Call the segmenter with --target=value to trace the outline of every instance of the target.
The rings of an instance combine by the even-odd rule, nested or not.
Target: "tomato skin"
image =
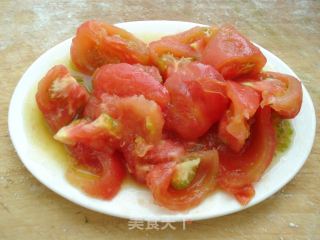
[[[93,119],[98,118],[102,113],[106,113],[116,120],[120,122],[123,127],[120,134],[121,139],[125,145],[125,143],[134,142],[137,137],[141,137],[148,143],[153,144],[157,143],[161,140],[164,121],[161,108],[153,101],[145,99],[143,95],[137,96],[125,97],[111,96],[107,94],[102,94],[99,99],[94,97],[91,98],[84,111],[84,116]]]
[[[209,41],[206,47],[203,52],[202,59],[203,63],[212,65],[214,67],[223,75],[225,79],[233,79],[243,75],[252,75],[257,74],[261,71],[267,60],[258,47],[257,47],[246,38],[237,31],[234,27],[230,26],[222,26],[218,31]]]
[[[218,169],[218,155],[217,151],[213,149],[213,150],[194,153],[192,154],[201,158],[201,161],[196,173],[195,177],[191,183],[187,188],[179,190],[175,189],[171,186],[171,180],[176,166],[176,162],[170,162],[156,165],[147,175],[147,185],[150,189],[153,195],[155,202],[159,205],[167,208],[171,210],[180,211],[186,210],[194,207],[201,203],[206,196],[215,189],[216,183],[216,176]]]
[[[125,169],[121,160],[117,154],[112,154],[105,152],[97,152],[93,150],[88,149],[85,151],[89,151],[85,157],[91,157],[90,161],[99,163],[101,167],[101,172],[93,178],[89,177],[85,177],[77,173],[76,169],[70,169],[67,173],[67,178],[70,182],[79,187],[83,189],[88,195],[99,198],[111,200],[117,193],[120,189],[122,183],[125,176]],[[75,156],[76,157],[80,156],[78,152]],[[88,159],[85,160],[88,161]]]
[[[85,88],[78,83],[70,74],[68,70],[65,66],[61,65],[56,65],[48,71],[48,72],[41,80],[38,85],[38,90],[36,96],[36,101],[38,106],[40,110],[43,114],[45,118],[51,129],[55,132],[64,126],[68,124],[74,119],[76,115],[80,113],[89,99],[89,95]]]
[[[196,62],[187,64],[174,73],[166,80],[165,85],[170,95],[170,102],[166,110],[166,127],[176,132],[185,139],[189,140],[193,140],[204,134],[211,126],[211,125],[219,120],[228,106],[229,101],[225,94],[225,82],[219,73],[215,69],[210,66]]]
[[[235,151],[240,151],[244,145],[246,140],[250,134],[250,126],[249,122],[250,118],[254,115],[259,106],[260,100],[259,94],[249,87],[240,84],[236,82],[231,81],[227,81],[226,86],[227,95],[230,99],[231,103],[230,107],[220,121],[219,126],[219,136],[229,147]]]
[[[205,46],[210,36],[216,32],[216,28],[212,27],[198,27],[198,26],[186,31],[173,35],[166,36],[160,39],[161,40],[154,41],[149,44],[151,60],[158,67],[165,78],[169,76],[171,72],[173,72],[177,69],[179,65],[194,60],[199,60],[201,57],[201,53]]]
[[[264,172],[271,162],[275,152],[276,143],[275,136],[275,131],[273,127],[271,116],[271,110],[268,106],[262,109],[261,108],[256,112],[255,122],[252,126],[250,138],[248,140],[245,147],[238,153],[232,151],[226,147],[219,147],[219,163],[220,161],[219,169],[218,184],[222,189],[234,194],[243,203],[248,203],[249,198],[253,196],[252,189],[250,190],[251,185],[259,180]],[[246,198],[241,198],[241,196],[246,196]]]
[[[262,72],[259,76],[259,81],[255,81],[247,82],[246,85],[251,87],[256,90],[261,94],[262,98],[261,107],[269,106],[277,112],[281,117],[286,118],[294,118],[299,112],[301,108],[302,102],[302,86],[300,81],[294,77],[289,75],[280,73],[272,72]]]
[[[83,23],[77,30],[76,36],[73,38],[71,48],[71,57],[72,61],[79,70],[80,71],[86,74],[91,74],[99,67],[105,64],[124,62],[132,64],[136,63],[149,64],[150,62],[148,49],[145,43],[138,39],[133,35],[125,30],[109,24],[102,22],[91,20]]]
[[[155,70],[151,67],[147,67],[143,68],[138,65],[130,65],[126,63],[121,63],[119,64],[111,64],[105,65],[100,68],[94,73],[93,82],[93,93],[96,97],[100,97],[102,93],[107,93],[110,95],[116,95],[122,97],[137,95],[144,95],[148,99],[153,100],[157,103],[163,108],[166,106],[169,101],[169,96],[168,92],[165,88],[159,81],[159,79],[155,79],[153,76],[157,74]],[[158,78],[160,74],[158,72],[158,76],[155,76]]]

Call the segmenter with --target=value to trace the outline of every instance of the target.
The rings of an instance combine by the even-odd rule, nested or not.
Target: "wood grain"
[[[263,203],[242,212],[219,218],[191,223],[183,230],[181,224],[174,224],[177,230],[128,230],[128,221],[96,213],[78,206],[57,195],[38,182],[23,166],[14,150],[8,134],[7,123],[7,115],[10,98],[17,83],[28,66],[44,51],[74,34],[76,27],[86,19],[99,19],[112,23],[127,21],[153,19],[182,20],[210,24],[232,23],[253,40],[274,53],[286,62],[298,74],[310,93],[314,101],[319,121],[320,85],[320,1],[234,1],[202,1],[198,0],[188,1],[150,1],[144,0],[124,1],[11,1],[1,0],[0,5],[0,54],[1,58],[0,71],[1,92],[0,99],[0,239],[165,239],[267,239],[280,239],[315,240],[320,238],[320,186],[319,175],[320,163],[319,126],[317,130],[317,136],[312,152],[302,170],[286,187]]]

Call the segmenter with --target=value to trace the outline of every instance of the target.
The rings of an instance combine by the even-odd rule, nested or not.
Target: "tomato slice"
[[[169,101],[169,96],[168,92],[163,85],[159,81],[159,75],[153,67],[142,67],[138,65],[132,65],[125,63],[121,63],[119,64],[111,64],[105,65],[98,69],[95,73],[93,79],[93,94],[98,97],[103,93],[107,93],[110,95],[115,95],[123,97],[131,96],[136,95],[144,95],[144,97],[148,99],[153,100],[158,103],[163,109]],[[154,76],[156,76],[156,80]]]
[[[110,200],[116,195],[120,188],[122,183],[125,176],[125,169],[122,162],[118,155],[105,152],[95,151],[88,148],[83,151],[79,151],[79,146],[76,150],[80,152],[72,151],[77,154],[74,156],[81,161],[85,160],[87,162],[95,163],[99,163],[102,169],[99,174],[93,174],[82,169],[78,167],[73,167],[68,170],[66,174],[67,179],[73,184],[81,189],[89,195],[95,197]],[[85,155],[80,155],[86,151]]]
[[[133,35],[125,30],[109,24],[102,22],[91,20],[83,23],[77,30],[76,36],[73,38],[71,48],[71,57],[72,61],[79,70],[80,71],[86,74],[91,74],[99,67],[105,64],[124,62],[132,64],[136,63],[147,64],[150,62],[149,53],[147,46],[145,43],[138,39]]]
[[[123,131],[122,123],[106,114],[102,113],[98,118],[93,121],[86,119],[79,119],[66,126],[61,128],[54,136],[55,139],[63,143],[68,145],[73,146],[79,143],[89,146],[94,149],[99,150],[105,150],[106,148],[110,148],[115,149],[119,148],[121,136]]]
[[[258,74],[262,69],[266,63],[267,60],[258,47],[257,47],[246,38],[237,31],[234,27],[230,26],[222,26],[215,35],[212,36],[203,52],[202,59],[203,63],[209,64],[216,68],[226,79],[233,79],[243,75],[251,75]]]
[[[89,98],[89,95],[85,88],[78,83],[77,83],[76,79],[71,76],[68,70],[65,66],[61,65],[56,65],[48,71],[48,73],[41,80],[38,85],[38,90],[36,96],[37,105],[44,116],[51,129],[55,132],[64,126],[70,123],[83,109]]]
[[[268,106],[257,111],[254,124],[252,125],[250,138],[248,140],[242,151],[237,153],[232,151],[227,147],[219,147],[219,171],[218,184],[222,189],[235,195],[235,196],[242,204],[246,204],[254,194],[252,184],[258,181],[271,162],[275,152],[276,143],[275,136],[275,131],[273,127],[271,116],[271,110]]]
[[[277,112],[281,117],[286,118],[294,118],[299,112],[301,108],[302,102],[302,86],[300,81],[294,77],[289,75],[280,73],[272,72],[262,72],[259,76],[260,81],[252,81],[244,83],[247,86],[249,86],[261,93],[262,98],[261,107],[269,106]]]
[[[213,67],[196,62],[181,67],[178,71],[174,73],[166,80],[165,85],[170,95],[170,102],[166,110],[166,127],[178,133],[182,138],[190,140],[195,139],[201,136],[210,128],[212,124],[218,121],[224,113],[228,105],[229,101],[225,93],[225,82],[222,77]]]
[[[127,168],[130,174],[140,183],[145,184],[147,175],[153,167],[159,164],[173,161],[177,162],[185,153],[184,147],[178,142],[167,139],[163,139],[159,143],[152,146],[148,146],[142,154],[140,147],[137,143],[132,144],[122,149],[126,162]]]
[[[153,144],[157,143],[161,140],[164,121],[161,109],[158,104],[153,101],[145,99],[143,95],[137,96],[125,97],[111,96],[106,94],[102,94],[99,99],[92,97],[89,101],[84,112],[84,116],[94,119],[98,118],[102,113],[106,113],[121,124],[122,128],[120,135],[120,137],[124,143],[130,143],[135,141],[137,137],[142,138],[148,143]]]
[[[171,186],[171,182],[176,166],[176,162],[170,162],[157,165],[151,170],[147,176],[147,185],[150,189],[156,203],[171,210],[183,211],[194,207],[201,203],[204,198],[215,189],[216,183],[216,175],[218,171],[218,154],[216,150],[212,150],[208,151],[204,151],[195,153],[192,153],[192,157],[196,157],[201,159],[201,161],[195,176],[190,185],[186,188],[178,190]]]
[[[255,113],[259,106],[260,100],[259,94],[249,87],[240,84],[236,82],[231,81],[227,81],[226,87],[227,95],[231,101],[231,105],[230,107],[221,120],[219,126],[219,136],[229,147],[235,151],[240,151],[244,145],[246,140],[250,134],[250,125],[248,121]]]
[[[201,53],[205,46],[208,40],[215,32],[217,28],[211,27],[195,27],[191,29],[174,35],[166,36],[157,41],[154,41],[149,44],[151,60],[160,70],[160,71],[165,77],[169,76],[171,72],[175,71],[180,65],[193,60],[199,60]]]

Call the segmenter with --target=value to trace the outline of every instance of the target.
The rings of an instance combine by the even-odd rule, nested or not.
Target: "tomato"
[[[157,67],[153,66],[150,66],[138,64],[134,64],[133,66],[137,67],[135,68],[139,68],[143,71],[149,74],[150,75],[156,80],[161,83],[163,82],[162,76],[161,76],[159,71]]]
[[[230,26],[222,26],[215,35],[211,37],[203,52],[202,59],[202,63],[209,64],[216,68],[226,79],[233,79],[240,76],[245,75],[252,75],[257,74],[261,71],[267,60],[258,47],[257,47],[246,38],[237,31],[234,27]]]
[[[41,80],[38,85],[38,90],[36,96],[37,105],[44,116],[51,129],[55,132],[62,127],[68,124],[81,112],[88,100],[89,96],[85,88],[78,83],[70,74],[68,70],[65,66],[61,65],[56,65],[48,71],[48,73]]]
[[[204,43],[207,43],[212,36],[215,35],[218,29],[214,26],[208,27],[206,27],[197,26],[190,29],[173,35],[169,35],[162,38],[161,40],[171,40],[176,41],[182,44],[188,44],[194,48],[196,46],[192,46],[199,41],[204,41]]]
[[[111,64],[105,65],[100,68],[94,73],[93,82],[93,94],[98,97],[103,93],[107,93],[111,95],[115,95],[123,97],[137,95],[144,95],[144,97],[148,99],[153,100],[158,103],[161,107],[165,107],[169,100],[169,96],[168,92],[165,88],[159,81],[160,80],[153,77],[157,74],[153,67],[147,67],[143,68],[140,66],[134,65],[130,65],[126,63],[121,63],[119,64]],[[157,78],[160,76],[156,76]]]
[[[67,172],[67,179],[73,184],[81,188],[85,192],[89,195],[95,197],[105,199],[112,199],[117,193],[120,189],[122,183],[125,176],[125,169],[122,162],[118,155],[105,152],[98,152],[90,149],[86,149],[87,152],[85,156],[81,156],[82,152],[78,152],[74,151],[76,153],[75,157],[80,159],[84,158],[86,161],[97,162],[101,165],[102,171],[98,174],[93,174],[82,169],[77,167],[70,168]]]
[[[240,204],[244,205],[248,204],[255,194],[255,190],[253,185],[251,184],[249,184],[238,188],[226,187],[224,189],[225,191],[230,193],[234,195],[237,200]]]
[[[67,149],[72,157],[74,158],[75,162],[75,166],[78,166],[79,169],[84,168],[88,171],[94,174],[101,174],[103,169],[102,170],[102,166],[100,162],[95,156],[98,151],[97,151],[92,148],[87,144],[81,143],[74,143],[76,144],[67,146]],[[109,153],[112,153],[111,149]]]
[[[92,95],[89,99],[87,104],[84,109],[83,114],[83,115],[85,118],[89,118],[93,120],[99,117],[103,111],[107,111],[103,108],[107,108],[102,105],[103,100]],[[105,96],[109,96],[106,94],[101,95],[105,97],[102,98],[108,98]]]
[[[275,136],[275,131],[273,127],[271,116],[271,108],[267,107],[258,110],[256,114],[255,121],[252,126],[251,131],[251,135],[243,149],[239,152],[233,152],[227,147],[219,147],[219,172],[218,183],[221,188],[235,195],[235,196],[242,204],[246,204],[254,194],[252,184],[258,181],[271,162],[275,152],[276,143]]]
[[[201,161],[195,176],[190,185],[186,188],[178,190],[171,186],[171,182],[175,169],[177,163],[173,161],[156,165],[147,175],[147,185],[150,189],[156,203],[171,210],[183,211],[196,206],[211,192],[215,189],[216,183],[216,175],[218,171],[218,154],[216,150],[212,150],[195,153],[192,153],[192,157],[196,157],[201,159]]]
[[[176,132],[185,139],[191,140],[199,137],[205,133],[211,126],[211,125],[219,120],[225,111],[228,105],[228,99],[225,94],[225,82],[222,77],[213,67],[196,62],[181,67],[178,71],[174,73],[166,80],[165,85],[170,95],[170,102],[166,111],[166,126],[170,129]]]
[[[259,75],[260,81],[251,81],[244,84],[253,88],[261,93],[262,98],[261,107],[269,106],[277,112],[281,116],[284,118],[293,118],[299,113],[302,103],[302,86],[299,80],[292,76],[280,73],[272,72],[263,72]]]
[[[136,63],[147,64],[150,62],[148,49],[146,44],[127,31],[112,25],[102,22],[90,20],[83,23],[77,30],[76,36],[73,38],[71,48],[71,57],[72,61],[79,70],[80,71],[86,74],[91,74],[99,67],[105,64],[124,62],[132,64]]]
[[[179,159],[185,152],[183,145],[177,141],[175,141],[168,139],[164,139],[166,140],[162,140],[156,145],[152,148],[147,153],[142,159],[143,163],[144,162],[155,164],[172,161],[175,161]]]
[[[157,41],[151,42],[149,45],[150,51],[150,55],[153,63],[159,68],[161,72],[165,77],[169,76],[169,73],[176,70],[179,65],[194,60],[199,60],[200,58],[201,52],[204,48],[210,36],[213,35],[216,30],[214,27],[194,27],[194,28],[175,35],[166,36]]]
[[[146,176],[155,165],[162,163],[173,161],[179,161],[181,157],[185,152],[184,147],[180,143],[167,139],[165,140],[161,140],[158,144],[148,147],[145,152],[137,151],[137,144],[135,143],[127,146],[122,150],[125,158],[128,171],[130,172],[137,181],[144,184],[146,181]]]
[[[106,148],[116,149],[119,148],[121,136],[123,131],[122,123],[114,119],[108,115],[103,112],[98,118],[93,121],[86,119],[78,119],[66,126],[61,128],[54,136],[55,139],[65,144],[72,146],[79,144],[83,144],[97,150],[106,150]]]
[[[162,132],[164,121],[161,109],[155,102],[144,98],[144,96],[137,96],[125,97],[111,96],[106,94],[102,94],[99,99],[94,97],[90,99],[84,112],[84,116],[94,119],[98,118],[104,112],[119,122],[122,126],[120,136],[121,140],[125,143],[136,141],[136,138],[141,138],[148,143],[153,144],[159,142],[162,137]]]
[[[221,120],[219,126],[219,136],[229,147],[235,151],[240,151],[250,134],[250,125],[248,121],[255,113],[259,106],[260,100],[259,94],[251,88],[232,81],[227,81],[227,95],[231,101],[231,105]]]

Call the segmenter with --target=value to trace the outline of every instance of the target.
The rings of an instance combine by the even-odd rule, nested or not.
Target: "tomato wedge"
[[[38,85],[38,90],[36,96],[37,105],[44,116],[51,129],[55,132],[64,126],[70,123],[83,109],[89,98],[89,95],[85,88],[78,83],[77,83],[76,79],[71,76],[68,70],[65,66],[61,65],[56,65],[48,71],[48,73],[41,80]]]
[[[209,64],[216,68],[224,77],[226,79],[233,79],[243,75],[251,75],[258,74],[262,69],[266,63],[267,60],[258,47],[257,47],[246,38],[237,31],[234,27],[228,25],[226,26],[222,26],[215,35],[212,36],[203,52],[202,60],[205,64]]]
[[[89,146],[94,149],[99,150],[104,150],[107,148],[115,149],[119,148],[121,137],[123,131],[123,127],[120,121],[114,119],[108,115],[103,112],[98,118],[93,121],[86,119],[79,119],[66,126],[61,128],[54,136],[55,139],[63,143],[68,145],[73,146],[79,143]]]
[[[252,81],[244,83],[247,86],[249,86],[261,93],[262,98],[261,107],[269,106],[277,112],[281,117],[286,118],[294,118],[299,112],[301,108],[302,102],[302,86],[300,81],[294,77],[289,75],[280,73],[272,72],[262,72],[259,76],[260,81]]]
[[[147,176],[147,185],[150,189],[153,195],[155,202],[159,205],[167,208],[171,210],[182,211],[195,207],[210,193],[215,189],[216,183],[216,177],[218,170],[218,155],[217,151],[213,149],[214,150],[191,153],[192,157],[200,158],[201,160],[195,176],[190,185],[186,188],[178,190],[172,187],[171,182],[177,162],[170,162],[157,165],[151,170]]]
[[[215,33],[216,29],[215,27],[195,27],[191,29],[174,35],[166,36],[157,41],[154,41],[149,44],[151,60],[160,70],[160,71],[166,78],[173,72],[182,64],[187,63],[191,61],[200,59],[201,53],[205,46],[209,38]]]
[[[98,68],[105,64],[124,62],[132,64],[136,63],[149,64],[150,60],[147,45],[130,33],[121,28],[102,22],[91,20],[83,23],[77,30],[76,36],[73,38],[71,48],[71,57],[72,61],[78,70],[86,74],[91,74]]]
[[[127,168],[130,174],[139,182],[145,184],[147,175],[153,167],[159,164],[173,161],[177,162],[185,153],[184,147],[178,142],[167,139],[159,141],[161,142],[152,146],[149,145],[143,155],[139,153],[143,152],[139,149],[137,152],[137,147],[140,147],[135,143],[130,145],[122,149],[126,162]]]
[[[226,87],[227,95],[231,101],[231,105],[230,107],[221,120],[219,126],[219,136],[232,150],[236,151],[240,151],[244,145],[246,140],[250,134],[250,125],[248,121],[255,113],[259,106],[260,100],[259,94],[251,88],[232,81],[227,81]]]
[[[99,99],[92,97],[89,101],[84,112],[84,116],[94,119],[98,118],[103,113],[105,113],[120,123],[122,127],[120,134],[120,139],[125,143],[134,142],[138,136],[148,143],[153,144],[157,143],[161,140],[164,121],[161,108],[154,101],[148,100],[142,95],[138,96],[125,97],[111,96],[107,94],[102,94]]]
[[[275,152],[276,143],[275,136],[275,131],[273,127],[271,116],[271,110],[268,106],[257,111],[254,124],[252,125],[250,137],[241,152],[236,153],[232,151],[227,147],[219,147],[219,171],[218,184],[222,189],[235,195],[235,196],[242,204],[246,204],[251,198],[253,196],[252,191],[253,191],[252,184],[258,181],[271,162]]]
[[[100,68],[94,73],[93,82],[93,94],[98,97],[103,93],[107,93],[110,95],[116,95],[122,97],[137,95],[144,95],[144,97],[148,99],[153,100],[158,103],[163,109],[169,101],[169,96],[168,92],[164,86],[159,81],[159,75],[153,67],[145,67],[143,68],[139,65],[132,65],[125,63],[121,63],[119,64],[111,64],[105,65]],[[156,76],[156,80],[154,76]]]
[[[170,102],[166,110],[166,127],[176,132],[185,139],[189,140],[193,140],[201,136],[210,128],[212,124],[218,121],[224,113],[227,108],[229,101],[225,93],[225,82],[222,77],[213,67],[196,62],[193,62],[181,67],[166,80],[165,85],[170,95]]]
[[[85,161],[98,162],[103,170],[98,174],[93,174],[82,169],[78,167],[73,167],[68,170],[66,174],[67,179],[73,184],[81,188],[85,192],[89,195],[94,197],[111,200],[117,193],[120,189],[122,183],[125,176],[125,169],[121,160],[116,154],[112,154],[105,152],[99,152],[91,150],[89,148],[84,151],[88,151],[85,156],[80,156],[81,159],[85,157]],[[79,157],[80,153],[76,153],[75,157]]]

